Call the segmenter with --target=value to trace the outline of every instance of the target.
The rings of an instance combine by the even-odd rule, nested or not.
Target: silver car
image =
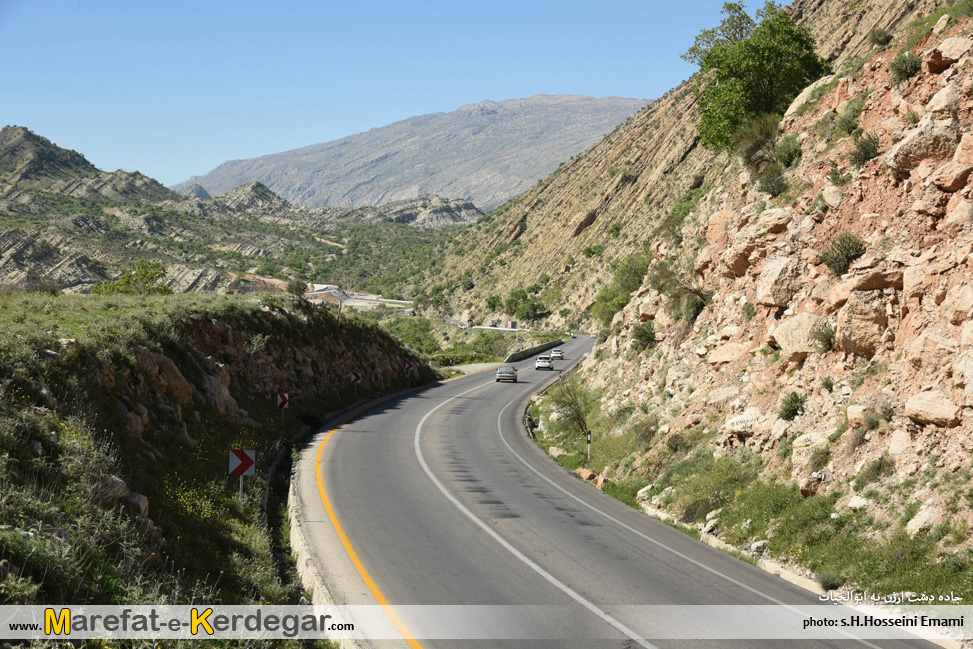
[[[515,367],[511,365],[502,365],[497,369],[496,378],[496,382],[505,381],[517,382],[517,373]]]

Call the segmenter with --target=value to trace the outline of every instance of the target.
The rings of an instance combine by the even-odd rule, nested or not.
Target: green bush
[[[683,58],[698,65],[703,73],[713,71],[711,82],[707,84],[700,99],[701,120],[699,126],[702,142],[708,148],[729,149],[734,135],[742,125],[763,114],[783,114],[793,99],[805,88],[831,70],[826,61],[816,54],[814,41],[809,31],[797,25],[784,9],[769,1],[756,14],[757,22],[747,15],[742,4],[726,3],[723,10],[725,18],[718,27],[701,32]],[[772,77],[773,83],[766,82]]]
[[[756,173],[764,166],[777,160],[776,154],[779,131],[779,120],[776,115],[762,114],[742,125],[732,138],[732,147],[747,168]]]
[[[853,166],[860,167],[864,165],[869,161],[877,156],[879,152],[879,139],[876,135],[870,134],[864,134],[855,140],[854,148],[850,154],[849,160]]]
[[[631,293],[641,287],[651,259],[651,253],[638,253],[628,257],[621,262],[615,272],[612,281],[602,286],[597,295],[591,314],[605,325],[609,325],[614,315],[628,304]]]
[[[801,159],[803,152],[796,135],[791,134],[781,140],[774,153],[775,160],[785,168],[789,168],[795,164]]]
[[[868,40],[873,46],[884,47],[890,43],[892,39],[892,34],[886,30],[875,26],[868,34]]]
[[[833,161],[828,176],[828,180],[833,186],[839,187],[847,184],[850,180],[850,176],[847,174],[842,174],[835,163]]]
[[[834,381],[831,376],[826,376],[821,378],[821,384],[822,388],[828,392],[832,392],[834,388]]]
[[[783,167],[777,163],[772,163],[765,166],[758,177],[758,188],[774,197],[779,196],[788,190],[789,185],[783,174]]]
[[[921,58],[910,51],[899,54],[890,64],[890,69],[893,83],[898,84],[916,75],[921,70]]]
[[[757,313],[757,309],[752,303],[748,301],[742,306],[741,310],[746,322],[750,322]]]
[[[826,265],[834,276],[839,276],[845,273],[853,260],[864,254],[865,247],[859,236],[846,231],[839,234],[831,243],[828,250],[818,255],[818,260]]]
[[[809,339],[815,343],[816,350],[821,354],[825,354],[834,348],[835,340],[835,330],[830,322],[826,322],[822,325],[809,333]]]
[[[882,456],[866,465],[859,474],[854,483],[854,489],[859,492],[865,486],[879,479],[880,477],[892,475],[894,473],[895,463],[887,451]]]
[[[779,418],[788,421],[792,420],[804,411],[807,396],[794,392],[790,392],[784,399],[778,413]]]
[[[654,347],[656,340],[656,334],[653,321],[649,320],[648,322],[636,324],[633,328],[633,340],[642,348]]]
[[[117,280],[92,287],[91,292],[95,294],[108,295],[122,294],[129,295],[167,295],[172,293],[171,288],[159,282],[166,276],[166,270],[162,262],[148,262],[144,258],[140,258],[136,261],[135,270],[125,273]]]
[[[881,422],[877,413],[869,411],[864,414],[863,421],[863,428],[867,431],[873,431],[879,429]]]

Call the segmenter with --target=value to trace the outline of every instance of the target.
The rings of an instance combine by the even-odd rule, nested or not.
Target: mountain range
[[[466,199],[486,211],[521,193],[575,155],[583,151],[650,102],[646,100],[615,97],[598,98],[570,95],[535,95],[528,98],[474,103],[447,113],[421,115],[341,139],[256,158],[229,161],[201,176],[195,176],[173,187],[178,192],[197,184],[212,196],[256,180],[293,203],[309,207],[336,206],[352,207],[373,206],[430,194]]]

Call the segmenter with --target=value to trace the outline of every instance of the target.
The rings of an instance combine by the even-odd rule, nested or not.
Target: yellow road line
[[[377,404],[372,405],[357,411],[343,420],[329,432],[319,446],[315,460],[315,470],[317,485],[321,499],[330,520],[340,540],[356,569],[375,599],[409,644],[414,649],[423,649],[421,644],[413,638],[412,634],[394,610],[370,575],[353,548],[336,515],[325,490],[321,469],[321,461],[325,445],[340,426]]]

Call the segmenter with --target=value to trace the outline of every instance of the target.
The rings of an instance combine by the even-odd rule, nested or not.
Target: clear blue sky
[[[273,153],[355,134],[418,114],[450,111],[472,102],[526,97],[538,93],[657,98],[694,72],[680,57],[701,29],[718,25],[723,0],[708,0],[688,3],[651,0],[433,2],[195,0],[0,0],[0,124],[20,124],[64,147],[81,152],[100,169],[138,170],[169,185],[208,171],[224,161]]]

